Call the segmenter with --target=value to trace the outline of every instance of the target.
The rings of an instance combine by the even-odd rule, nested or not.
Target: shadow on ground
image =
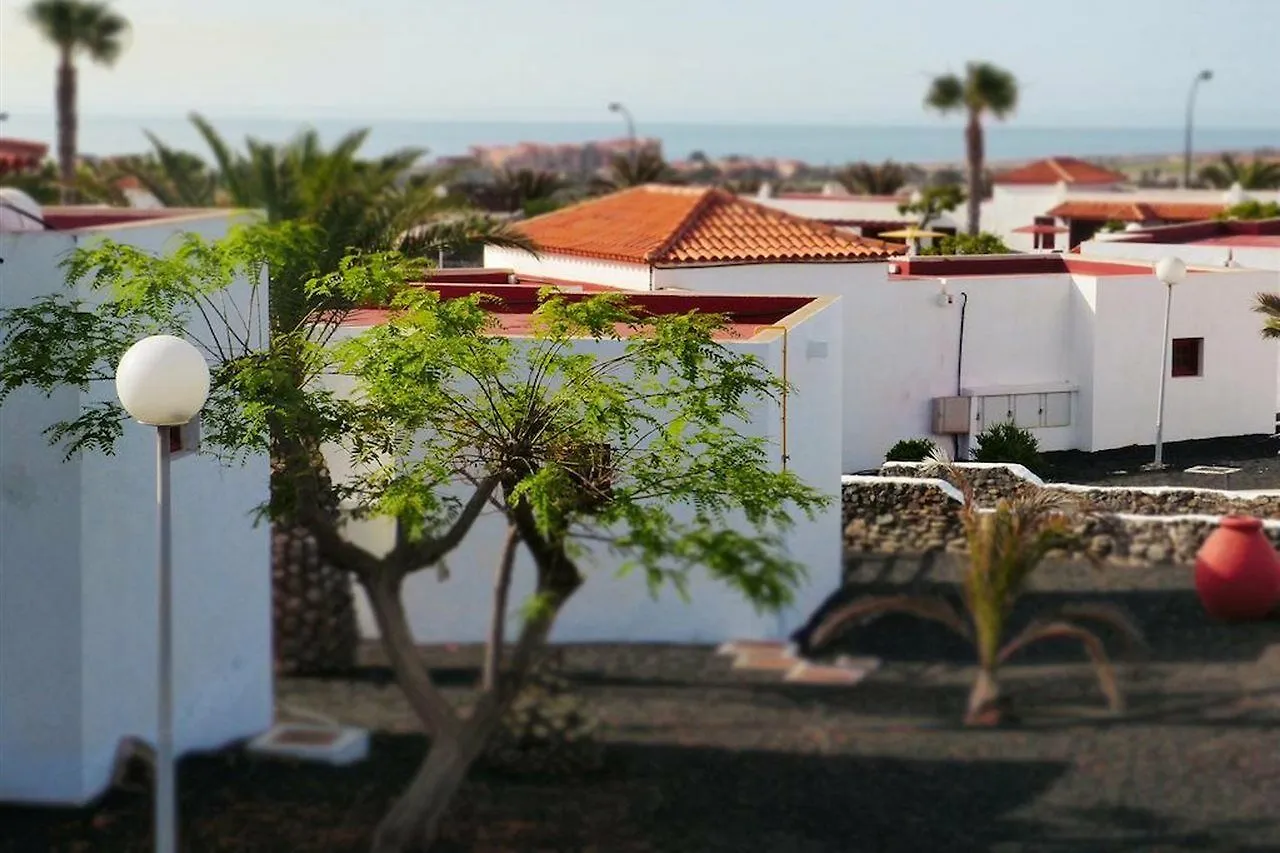
[[[1069,604],[1105,604],[1118,607],[1142,630],[1147,646],[1140,657],[1154,663],[1240,663],[1256,661],[1269,646],[1280,643],[1280,621],[1237,624],[1218,623],[1208,618],[1194,591],[1187,588],[1163,589],[1053,590],[1027,592],[1019,601],[1011,618],[1010,636],[1036,617]],[[823,653],[846,653],[874,656],[888,662],[925,662],[972,663],[973,648],[949,630],[936,623],[901,614],[889,614],[853,628],[834,641]],[[958,607],[961,603],[960,587],[953,583],[938,582],[918,575],[905,583],[876,582],[851,584],[833,594],[795,637],[804,645],[812,628],[834,609],[859,597],[908,593],[946,598]],[[1013,659],[1020,664],[1076,663],[1084,660],[1080,643],[1054,639],[1034,646]],[[1103,627],[1098,632],[1108,643],[1108,648],[1120,652],[1126,647],[1121,634]]]
[[[622,744],[610,745],[608,766],[593,777],[569,782],[550,779],[519,781],[477,774],[467,786],[449,823],[450,850],[522,851],[535,849],[733,853],[745,851],[977,851],[1007,837],[1000,818],[1040,796],[1066,769],[1060,762],[950,762]],[[342,770],[254,760],[236,752],[186,759],[181,766],[182,827],[188,853],[250,853],[287,850],[310,853],[366,850],[370,831],[398,787],[406,782],[423,750],[423,739],[411,736],[376,736],[370,761]],[[0,851],[111,851],[121,853],[149,850],[149,793],[143,789],[112,793],[94,807],[82,809],[0,809]]]

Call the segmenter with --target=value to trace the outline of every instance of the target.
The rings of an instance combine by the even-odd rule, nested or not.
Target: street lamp
[[[177,853],[176,787],[173,734],[171,528],[170,523],[170,466],[172,430],[190,422],[203,407],[210,388],[210,373],[204,357],[196,347],[182,339],[167,334],[143,338],[128,349],[116,369],[116,391],[121,404],[136,421],[156,428],[157,472],[158,584],[159,608],[157,730],[155,761],[155,848],[158,853]]]
[[[637,153],[637,141],[634,122],[633,118],[630,112],[624,105],[619,102],[610,102],[608,109],[612,112],[621,114],[626,122],[629,140],[630,157],[629,158],[633,173],[636,167]]]
[[[1213,75],[1212,70],[1206,69],[1199,72],[1193,80],[1188,94],[1185,129],[1183,176],[1183,188],[1190,187],[1191,171],[1192,143],[1193,117],[1196,95],[1200,83],[1211,80]]]
[[[1162,453],[1163,435],[1163,422],[1166,380],[1170,369],[1170,318],[1173,287],[1182,282],[1187,274],[1186,264],[1179,257],[1169,256],[1161,259],[1155,264],[1154,271],[1157,278],[1166,285],[1166,294],[1162,341],[1162,350],[1157,407],[1154,461],[1148,466],[1148,470],[1162,470],[1164,466]]]

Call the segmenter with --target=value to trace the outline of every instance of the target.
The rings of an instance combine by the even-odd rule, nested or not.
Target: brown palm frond
[[[1124,703],[1114,671],[1101,638],[1082,626],[1063,620],[1049,622],[1037,620],[1002,647],[996,660],[1003,665],[1016,653],[1037,642],[1053,638],[1074,638],[1082,643],[1094,666],[1101,690],[1108,701],[1109,708],[1114,712],[1123,711]]]
[[[972,633],[967,623],[953,605],[938,597],[907,595],[890,596],[869,596],[858,599],[833,611],[822,620],[810,636],[810,647],[816,650],[823,647],[839,634],[871,617],[891,613],[901,613],[936,622],[949,628],[966,640],[972,640]]]
[[[1066,621],[1074,623],[1098,623],[1110,626],[1120,634],[1125,644],[1124,654],[1131,654],[1147,647],[1146,638],[1130,614],[1118,606],[1107,603],[1075,603],[1062,606],[1053,614],[1042,618],[1046,621]]]

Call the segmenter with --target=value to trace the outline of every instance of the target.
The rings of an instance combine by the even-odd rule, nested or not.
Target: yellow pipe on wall
[[[775,324],[760,327],[760,331],[769,330],[780,330],[782,334],[782,379],[783,385],[781,395],[781,441],[782,469],[786,471],[789,458],[788,451],[788,412],[787,408],[788,398],[788,326]]]

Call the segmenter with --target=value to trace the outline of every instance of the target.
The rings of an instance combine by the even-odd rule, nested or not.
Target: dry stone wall
[[[1003,466],[963,464],[959,470],[970,481],[979,507],[991,507],[1001,497],[1037,489],[1063,490],[1076,497],[1093,512],[1082,516],[1076,530],[1079,544],[1074,553],[1126,564],[1188,564],[1223,514],[1247,514],[1270,520],[1264,530],[1274,545],[1280,546],[1280,494],[1255,495],[1196,489],[1146,489],[1094,488],[1042,483],[1023,469]],[[845,548],[852,553],[917,555],[939,549],[962,551],[964,547],[959,493],[923,466],[898,463],[883,467],[880,476],[846,477],[843,492]]]

